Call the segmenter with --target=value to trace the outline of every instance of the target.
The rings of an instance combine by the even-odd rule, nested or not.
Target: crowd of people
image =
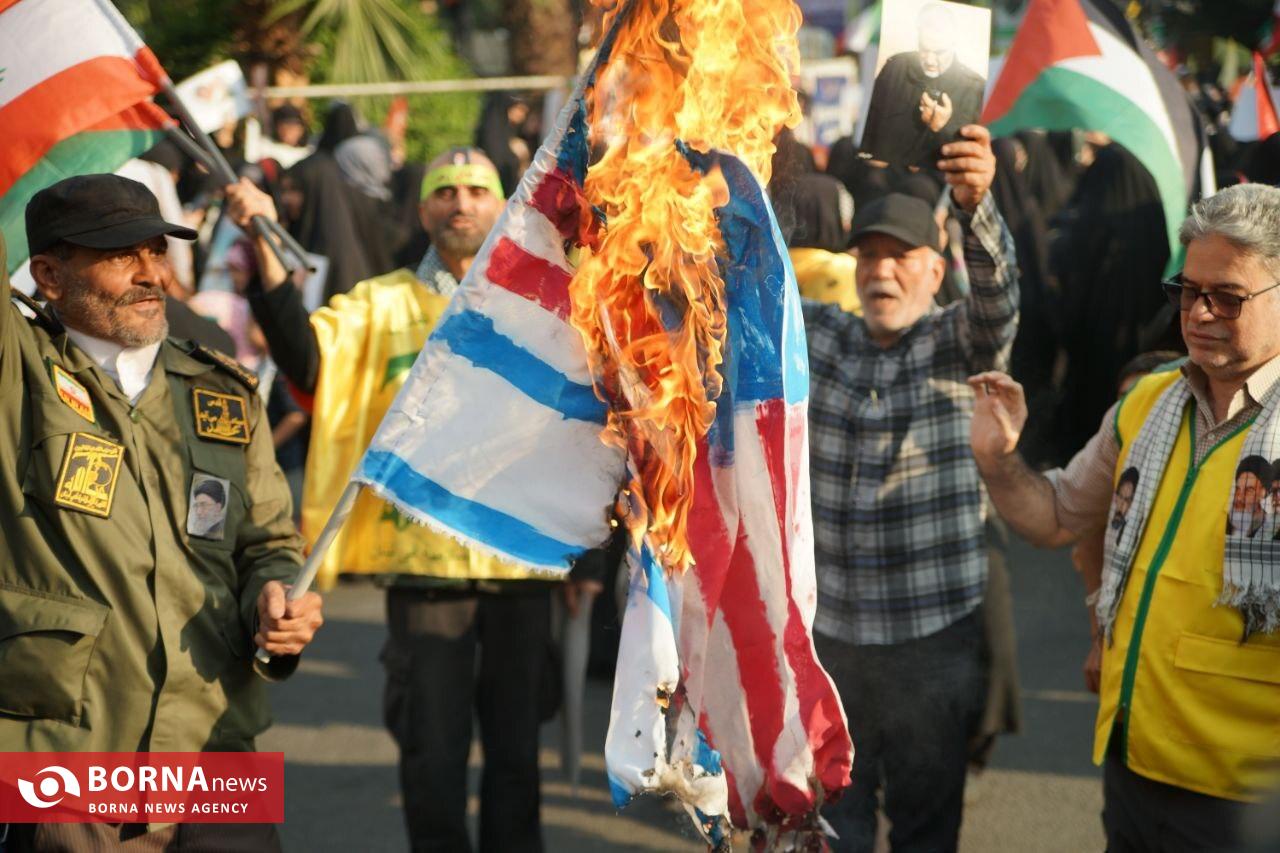
[[[1275,784],[1280,693],[1280,586],[1272,582],[1280,546],[1280,432],[1273,424],[1280,393],[1280,294],[1280,190],[1275,189],[1277,137],[1220,155],[1221,191],[1197,205],[1180,230],[1188,261],[1180,278],[1161,284],[1171,251],[1156,182],[1131,152],[1093,133],[1029,131],[995,140],[974,124],[940,150],[937,170],[878,166],[858,156],[852,138],[817,152],[783,131],[768,186],[802,292],[811,371],[810,458],[818,591],[815,644],[842,697],[856,749],[852,788],[825,812],[841,850],[872,850],[883,813],[894,850],[956,849],[967,774],[1020,719],[1002,520],[1036,545],[1075,545],[1094,630],[1084,673],[1101,706],[1094,757],[1105,765],[1108,850],[1178,850],[1243,840],[1244,804]],[[529,102],[506,94],[489,99],[473,145],[448,149],[424,164],[405,161],[402,140],[364,123],[348,103],[330,105],[313,145],[302,111],[286,104],[273,112],[274,155],[248,163],[231,133],[222,138],[241,180],[225,187],[165,142],[116,176],[73,177],[37,194],[26,214],[32,277],[44,304],[0,317],[0,386],[54,390],[17,395],[2,420],[21,456],[3,469],[4,596],[19,586],[81,639],[58,648],[35,641],[0,661],[0,674],[41,683],[17,705],[0,705],[2,749],[248,749],[266,722],[251,648],[274,654],[258,675],[285,677],[321,623],[319,597],[286,602],[283,587],[302,555],[293,520],[313,538],[537,147]],[[565,583],[545,581],[415,525],[372,496],[363,494],[324,571],[371,575],[387,588],[385,723],[398,744],[406,821],[413,850],[467,850],[466,775],[474,710],[484,748],[479,844],[482,850],[541,850],[537,729],[551,707],[551,596],[563,594],[570,610],[615,579],[620,543],[588,553]],[[80,581],[66,577],[54,591],[45,577],[102,565],[98,552],[114,554],[105,607],[137,615],[152,609],[145,578],[165,565],[198,568],[167,591],[169,607],[141,641],[67,593]],[[19,829],[16,849],[50,849],[63,841],[119,842],[133,829],[105,824],[80,835],[65,827]],[[252,218],[279,221],[312,257],[316,272],[285,270]],[[112,684],[84,672],[110,658]],[[150,521],[102,527],[89,517]],[[135,728],[101,723],[129,713]]]

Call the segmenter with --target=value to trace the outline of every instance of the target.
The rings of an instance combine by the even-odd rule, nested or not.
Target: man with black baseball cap
[[[293,578],[301,561],[301,542],[292,523],[289,490],[278,467],[254,376],[223,354],[166,336],[164,284],[167,279],[166,234],[193,240],[194,231],[161,219],[155,197],[141,184],[111,174],[68,178],[35,194],[26,210],[31,272],[48,308],[26,300],[35,317],[28,320],[14,305],[0,241],[0,683],[0,751],[247,751],[270,722],[263,679],[287,676],[321,621],[318,595],[286,603],[283,582]],[[13,850],[110,849],[152,828],[180,847],[200,833],[214,849],[274,849],[279,842],[271,825],[210,828],[89,823],[8,827]],[[219,535],[188,525],[190,497],[200,482],[226,483]],[[255,645],[278,656],[255,672]]]
[[[938,166],[951,186],[949,202],[964,231],[964,253],[970,288],[967,297],[941,309],[934,303],[946,270],[935,206],[918,197],[892,193],[860,209],[854,219],[850,250],[857,258],[855,281],[863,312],[861,318],[828,304],[804,303],[811,376],[810,447],[818,603],[814,626],[816,648],[839,690],[855,740],[853,783],[842,799],[823,811],[838,835],[836,850],[872,850],[876,840],[877,790],[884,785],[893,849],[956,850],[970,738],[984,709],[986,674],[981,609],[987,578],[983,490],[967,441],[974,397],[965,380],[986,365],[1007,363],[1017,323],[1017,282],[1012,240],[988,192],[995,170],[988,131],[980,126],[965,126],[961,140],[944,146]]]
[[[117,249],[145,242],[156,236],[170,235],[194,241],[197,232],[185,227],[167,222],[161,217],[156,197],[142,183],[110,174],[91,174],[67,178],[37,193],[27,205],[26,216],[29,252],[33,256],[44,253],[61,241],[77,246],[95,249]]]

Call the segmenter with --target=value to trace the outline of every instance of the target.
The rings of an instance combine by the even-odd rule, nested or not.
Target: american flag
[[[847,785],[853,752],[838,695],[814,653],[811,630],[816,600],[809,498],[806,423],[808,368],[797,285],[760,180],[729,154],[687,153],[701,171],[718,167],[730,189],[730,200],[719,212],[729,329],[716,422],[698,448],[689,538],[695,566],[676,576],[662,570],[643,536],[628,556],[631,581],[624,619],[606,755],[610,788],[619,807],[643,792],[675,793],[713,843],[733,824],[777,834],[814,829],[818,805]],[[414,518],[477,547],[550,574],[564,574],[581,553],[609,539],[609,514],[627,471],[623,452],[600,441],[608,408],[594,393],[581,334],[569,324],[570,247],[594,220],[582,192],[588,157],[585,92],[608,53],[608,37],[482,249],[374,439],[356,478]]]

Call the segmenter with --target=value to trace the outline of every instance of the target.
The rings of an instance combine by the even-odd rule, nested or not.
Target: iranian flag
[[[1133,153],[1152,174],[1161,195],[1171,249],[1171,266],[1181,261],[1176,235],[1196,185],[1203,142],[1199,121],[1176,78],[1138,37],[1124,17],[1105,0],[1032,0],[987,102],[982,119],[996,136],[1031,128],[1050,130],[1082,129],[1103,132]]]
[[[5,130],[0,152],[0,225],[8,250],[10,273],[27,259],[24,214],[27,201],[39,190],[71,175],[114,171],[127,160],[152,147],[173,122],[149,100],[167,78],[159,62],[108,0],[0,0],[0,127]]]

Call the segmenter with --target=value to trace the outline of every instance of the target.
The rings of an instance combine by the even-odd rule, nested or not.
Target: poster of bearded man
[[[861,157],[880,163],[934,169],[941,146],[958,138],[960,127],[979,122],[988,69],[991,18],[989,10],[938,0],[886,0],[882,15],[877,68],[861,144]]]

